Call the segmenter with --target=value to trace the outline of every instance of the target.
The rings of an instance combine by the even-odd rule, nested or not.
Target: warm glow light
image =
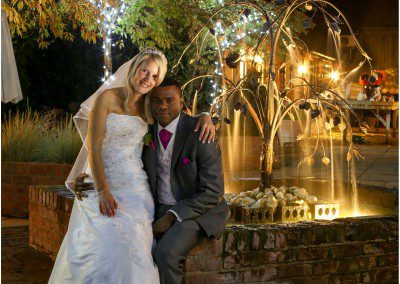
[[[307,73],[307,66],[304,64],[300,65],[298,67],[298,73],[299,75],[303,75]]]
[[[338,71],[332,71],[329,75],[329,76],[332,80],[336,81],[340,79],[340,75]]]
[[[257,54],[256,56],[255,54],[254,60],[256,63],[261,64],[263,63],[263,60],[261,56]]]

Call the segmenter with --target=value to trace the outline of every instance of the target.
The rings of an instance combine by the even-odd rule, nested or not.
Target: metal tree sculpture
[[[311,19],[318,10],[322,13],[329,30],[337,43],[341,31],[338,25],[345,24],[355,40],[357,48],[363,57],[363,61],[346,75],[342,81],[344,82],[367,61],[370,66],[372,78],[377,76],[372,67],[370,58],[362,48],[356,38],[347,20],[337,7],[325,0],[295,0],[288,4],[283,0],[276,0],[265,8],[259,4],[241,1],[230,2],[217,10],[200,30],[186,48],[177,63],[172,70],[176,70],[185,54],[191,46],[196,46],[196,56],[191,62],[197,65],[205,49],[204,42],[207,37],[211,37],[215,45],[218,60],[214,74],[202,74],[190,80],[183,86],[184,90],[190,84],[199,79],[203,83],[205,79],[210,79],[214,89],[211,111],[220,115],[225,115],[227,111],[227,102],[235,96],[239,98],[234,108],[245,113],[249,112],[255,122],[259,134],[262,139],[262,146],[260,160],[260,191],[270,186],[271,182],[274,157],[274,141],[278,128],[286,114],[293,118],[294,113],[304,110],[310,110],[311,119],[317,120],[321,113],[326,114],[331,119],[324,125],[327,131],[336,126],[343,130],[347,128],[351,134],[350,122],[344,114],[343,107],[349,109],[351,113],[357,117],[355,113],[338,92],[330,89],[326,86],[311,84],[307,79],[300,76],[293,76],[280,91],[278,87],[277,80],[277,55],[281,46],[285,47],[291,56],[297,48],[296,42],[302,42],[293,35],[292,37],[288,19],[300,9],[304,14],[308,11],[314,11],[312,17],[304,19],[304,26],[311,26]],[[252,58],[250,71],[236,82],[230,79],[222,71],[225,63],[233,69],[243,57]],[[261,82],[255,91],[245,87],[245,83],[249,81],[254,76],[255,62],[262,60],[268,67],[265,73],[265,83]],[[246,26],[254,19],[255,24],[251,26],[250,31],[239,30],[240,24],[235,23],[224,29],[224,22],[220,17],[230,9],[236,9],[239,13],[239,21]],[[306,90],[301,98],[290,100],[287,95],[300,87]],[[361,156],[354,146],[350,141],[347,157],[348,162],[352,159],[353,155]],[[247,42],[246,46],[239,52],[234,49],[249,36],[255,39],[252,45]],[[336,100],[329,100],[321,96],[321,92],[330,93]],[[356,118],[362,131],[366,132],[367,125]],[[302,162],[313,163],[313,154],[304,158]],[[324,153],[323,164],[329,164],[329,160]],[[266,53],[261,51],[263,45],[269,46]],[[342,71],[340,67],[335,74],[336,78]],[[226,117],[225,122],[229,124],[230,120]],[[298,65],[296,58],[291,58]],[[205,36],[203,40],[199,40],[201,36]],[[219,88],[216,82],[220,82]]]

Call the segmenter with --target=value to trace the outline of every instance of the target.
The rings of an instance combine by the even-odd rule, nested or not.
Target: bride
[[[149,98],[146,94],[163,81],[167,68],[167,60],[159,50],[145,49],[125,64],[88,99],[81,106],[80,110],[74,119],[84,144],[67,181],[67,186],[71,189],[71,182],[82,172],[90,173],[95,185],[95,190],[87,192],[87,197],[82,200],[76,199],[71,214],[68,230],[58,253],[49,283],[141,283],[159,283],[158,272],[152,257],[153,236],[152,231],[152,224],[154,213],[154,203],[141,158],[144,137],[148,130],[148,124],[154,123],[149,108]]]

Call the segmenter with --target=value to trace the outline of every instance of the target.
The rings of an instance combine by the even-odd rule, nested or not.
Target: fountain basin
[[[359,207],[359,211],[358,216],[385,215],[398,215],[398,203],[399,197],[398,192],[398,188],[389,188],[367,185],[359,183],[357,184]],[[338,203],[340,206],[340,215],[334,217],[348,217],[352,216],[352,207],[349,196],[350,188],[342,188],[342,198],[330,202],[331,194],[331,186],[329,181],[312,178],[286,178],[284,179],[273,179],[272,185],[276,187],[285,186],[293,186],[305,188],[309,194],[316,196],[320,200],[328,201],[331,204]],[[232,178],[225,181],[226,192],[238,193],[244,191],[251,190],[258,187],[260,182],[258,178]]]

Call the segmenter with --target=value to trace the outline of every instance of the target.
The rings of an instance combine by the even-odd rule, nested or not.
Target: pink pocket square
[[[192,162],[191,161],[189,158],[185,157],[182,159],[182,163],[183,165],[187,165]]]

